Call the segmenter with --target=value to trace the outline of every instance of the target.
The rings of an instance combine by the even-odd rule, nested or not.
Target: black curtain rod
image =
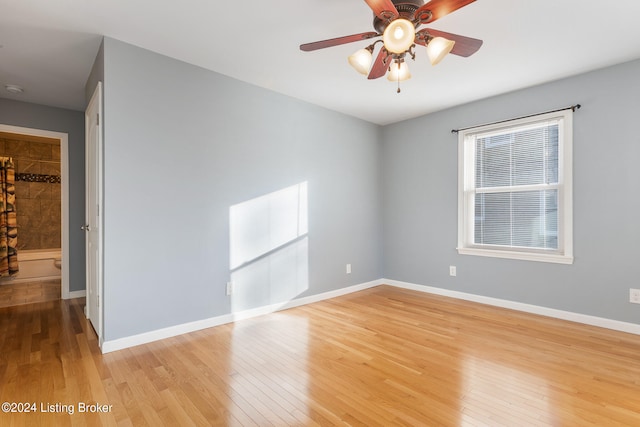
[[[478,127],[504,123],[511,121],[527,118],[538,116],[538,115],[552,113],[571,109],[574,112],[582,107],[579,103],[571,106],[567,107],[535,114],[528,115],[510,119],[488,123],[481,125],[472,126],[464,128],[458,129],[452,129],[450,133],[460,133],[458,132]]]

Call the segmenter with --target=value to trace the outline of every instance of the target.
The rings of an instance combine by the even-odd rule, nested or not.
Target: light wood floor
[[[49,280],[3,284],[0,285],[0,308],[48,301],[56,300],[61,298],[61,279]]]
[[[1,426],[72,425],[168,426],[209,425],[286,426],[328,425],[375,426],[597,426],[640,426],[640,336],[622,333],[389,287],[381,286],[355,294],[104,355],[99,352],[94,334],[83,316],[84,300],[58,301],[0,309],[0,402],[36,402],[38,413],[0,415]],[[112,405],[106,414],[78,413],[79,402]],[[40,412],[41,405],[73,405],[75,414]]]

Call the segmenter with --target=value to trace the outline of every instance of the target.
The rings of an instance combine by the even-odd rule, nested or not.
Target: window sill
[[[511,259],[562,264],[573,264],[574,259],[573,256],[558,254],[536,253],[485,249],[473,248],[457,248],[458,254]]]

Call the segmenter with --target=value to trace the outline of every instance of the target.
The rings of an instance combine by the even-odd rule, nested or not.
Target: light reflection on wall
[[[230,266],[233,291],[231,298],[233,312],[289,301],[308,288],[308,182],[303,182],[230,207]]]

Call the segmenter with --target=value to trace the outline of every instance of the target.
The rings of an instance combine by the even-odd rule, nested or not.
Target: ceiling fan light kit
[[[433,37],[428,43],[426,47],[428,57],[432,65],[436,65],[454,48],[455,42],[451,40],[446,39],[442,37]]]
[[[368,75],[373,61],[373,45],[371,45],[366,48],[360,49],[347,58],[349,63],[355,70],[364,75]]]
[[[389,68],[389,72],[387,75],[387,79],[392,82],[399,82],[407,80],[411,78],[411,74],[410,74],[408,66],[406,62],[402,61],[403,62],[394,62]]]
[[[383,43],[387,51],[396,54],[401,54],[405,52],[414,45],[415,37],[415,28],[412,22],[406,19],[399,18],[391,22],[384,31],[383,36]]]
[[[436,30],[426,29],[416,30],[419,26],[430,23],[471,3],[476,0],[432,0],[425,3],[421,0],[364,0],[374,13],[373,27],[377,32],[367,32],[299,45],[302,51],[310,51],[365,40],[382,36],[382,40],[378,40],[348,57],[349,64],[360,74],[367,75],[369,79],[376,79],[388,73],[388,80],[399,83],[412,77],[405,59],[409,56],[415,61],[415,53],[414,49],[416,45],[425,46],[427,55],[431,64],[436,66],[449,53],[464,57],[468,57],[478,51],[482,44],[482,40],[476,39]],[[373,54],[375,46],[379,42],[383,43],[374,61]]]

